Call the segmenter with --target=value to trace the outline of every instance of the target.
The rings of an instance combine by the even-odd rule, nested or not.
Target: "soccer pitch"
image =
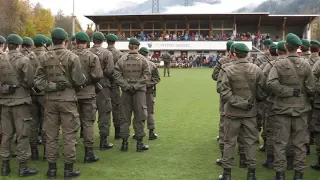
[[[218,134],[219,110],[219,97],[216,91],[216,82],[211,79],[212,69],[206,68],[200,68],[198,69],[171,69],[171,77],[163,77],[163,69],[159,69],[161,77],[161,83],[157,86],[156,109],[156,129],[159,139],[150,142],[146,136],[144,143],[151,147],[148,151],[140,153],[136,153],[136,141],[130,137],[129,144],[129,151],[125,153],[120,151],[121,144],[122,140],[114,140],[114,130],[112,126],[111,136],[107,139],[115,145],[112,150],[101,151],[98,149],[99,143],[99,136],[97,126],[95,133],[95,153],[101,158],[98,162],[91,164],[83,164],[84,150],[82,139],[78,138],[77,155],[77,160],[73,167],[81,169],[81,176],[75,179],[82,180],[189,180],[217,180],[223,169],[215,164],[215,160],[221,156],[218,143],[215,138]],[[274,170],[269,170],[262,168],[262,163],[266,157],[263,153],[257,152],[257,166],[256,175],[258,180],[272,180],[275,174]],[[29,160],[29,166],[33,168],[38,168],[39,171],[37,176],[22,179],[46,179],[47,162]],[[246,180],[247,169],[238,169],[238,155],[236,154],[236,163],[232,171],[232,179],[237,180]],[[9,176],[0,178],[2,180],[17,179],[21,179],[17,177],[18,169],[18,163],[15,159],[11,159],[11,172]],[[304,180],[317,180],[320,176],[318,172],[312,170],[308,167],[304,175]],[[57,179],[63,179],[63,173],[62,142],[60,139],[60,157],[58,161],[58,175]],[[311,156],[308,156],[308,166],[316,159],[314,146],[312,145]],[[286,179],[293,179],[293,171],[286,173]],[[39,146],[40,152],[40,157],[42,160],[42,146]]]

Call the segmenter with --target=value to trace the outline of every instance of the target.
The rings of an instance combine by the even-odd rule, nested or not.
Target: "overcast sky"
[[[118,9],[123,7],[127,4],[133,4],[128,2],[142,3],[148,0],[75,0],[75,13],[79,20],[83,28],[86,28],[86,25],[92,22],[82,15],[91,15],[98,11],[102,11],[106,12],[112,10]],[[190,7],[176,6],[167,8],[166,13],[227,13],[235,10],[241,7],[249,5],[253,3],[259,3],[264,0],[222,0],[222,4],[216,5],[210,5],[202,3],[196,3],[195,6]],[[73,7],[73,0],[29,0],[33,3],[39,2],[46,8],[50,8],[55,15],[60,9],[67,15],[71,15]]]

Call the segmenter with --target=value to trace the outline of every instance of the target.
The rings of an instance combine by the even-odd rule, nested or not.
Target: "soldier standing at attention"
[[[320,58],[318,53],[320,49],[320,43],[317,41],[313,40],[312,42],[311,40],[311,56],[310,60],[311,60],[315,63],[313,67],[313,72],[315,79],[316,87],[316,91],[314,99],[313,110],[313,117],[311,125],[312,125],[314,131],[315,137],[316,150],[318,158],[318,161],[312,164],[311,163],[311,168],[315,170],[320,170],[320,88],[319,84],[320,74]]]
[[[48,52],[43,56],[39,57],[40,61],[40,67],[37,72],[35,83],[35,87],[45,91],[45,118],[44,127],[46,135],[46,157],[48,162],[49,168],[46,175],[50,178],[56,178],[57,166],[56,167],[59,130],[61,125],[64,144],[63,142],[64,168],[64,178],[70,178],[75,177],[80,175],[80,171],[72,168],[76,158],[76,137],[80,124],[79,115],[77,109],[77,99],[75,90],[85,84],[86,79],[82,72],[80,60],[75,54],[65,48],[65,45],[68,34],[63,28],[55,28],[51,33],[52,39],[54,46],[53,50]]]
[[[120,96],[120,89],[118,85],[116,83],[114,79],[115,78],[112,78],[111,85],[111,95],[112,109],[112,113],[113,123],[115,130],[115,139],[119,139],[121,138],[120,133],[120,111],[121,107]],[[115,35],[113,34],[109,34],[106,36],[108,47],[107,49],[112,53],[113,57],[114,65],[120,59],[123,54],[123,53],[115,48],[115,43],[118,39],[119,38]]]
[[[90,42],[90,38],[85,32],[80,32],[75,35],[77,48],[72,51],[79,57],[83,70],[84,74],[87,80],[83,88],[78,90],[77,89],[78,106],[80,117],[81,123],[83,127],[83,135],[84,139],[85,153],[84,162],[86,163],[95,162],[99,160],[98,156],[94,155],[93,151],[94,137],[94,122],[96,118],[96,101],[95,84],[99,82],[99,81],[103,76],[103,74],[100,63],[99,58],[88,49],[86,48],[88,43]]]
[[[0,56],[4,56],[5,55],[4,51],[6,40],[3,36],[0,36]],[[1,127],[1,113],[2,107],[0,104],[0,127]],[[2,136],[2,132],[1,128],[0,129],[0,145],[1,143]]]
[[[287,58],[279,60],[275,63],[270,72],[268,77],[267,84],[268,88],[272,93],[277,95],[274,102],[273,110],[275,113],[273,128],[274,138],[274,154],[275,158],[274,163],[274,168],[276,172],[276,176],[275,180],[285,180],[285,172],[287,164],[286,159],[286,148],[291,136],[292,145],[294,154],[295,170],[294,180],[303,180],[303,172],[306,167],[306,156],[305,137],[307,129],[307,112],[311,109],[308,98],[313,96],[315,89],[314,80],[310,65],[303,59],[298,56],[297,49],[302,45],[301,41],[297,35],[290,33],[286,37],[286,42],[285,46],[288,53]]]
[[[154,133],[155,125],[155,114],[154,116],[155,108],[156,86],[160,81],[160,76],[157,68],[155,64],[149,60],[148,59],[149,50],[147,48],[143,47],[141,47],[139,51],[139,53],[145,57],[148,61],[147,61],[149,65],[151,76],[150,80],[147,83],[146,99],[147,109],[147,114],[148,112],[147,119],[147,126],[149,130],[149,140],[154,140],[158,138],[157,134]]]
[[[2,137],[1,151],[2,161],[1,176],[8,176],[11,171],[9,162],[11,158],[11,145],[14,133],[16,132],[17,140],[17,158],[19,162],[19,171],[18,175],[21,177],[36,175],[37,170],[28,168],[27,162],[30,156],[30,147],[29,142],[31,117],[30,112],[31,97],[29,89],[32,87],[34,79],[34,72],[31,64],[28,58],[21,53],[20,50],[23,39],[18,35],[12,34],[7,37],[9,53],[6,55],[1,55],[0,66],[1,71],[0,80],[1,85],[0,88],[0,103],[2,107],[1,121]]]
[[[164,61],[164,77],[166,76],[166,72],[168,72],[168,77],[170,77],[170,66],[171,60],[172,58],[168,52],[167,50],[162,56],[162,60]]]
[[[47,37],[47,41],[46,46],[49,51],[53,50],[52,49],[52,39]]]
[[[121,151],[125,152],[128,151],[128,138],[130,135],[130,128],[132,112],[134,112],[135,118],[133,124],[137,127],[133,128],[136,130],[135,134],[137,141],[137,152],[148,150],[148,146],[143,144],[142,140],[145,135],[144,132],[144,122],[147,118],[146,99],[146,89],[147,81],[150,80],[150,73],[147,60],[140,54],[138,52],[140,44],[140,41],[135,38],[131,38],[129,42],[129,53],[122,56],[118,61],[115,66],[115,71],[114,75],[116,82],[121,88],[122,92],[121,101],[121,110],[122,112],[121,125],[120,129],[123,140],[122,144]]]
[[[219,80],[218,79],[219,74],[221,70],[221,66],[222,66],[231,62],[232,57],[231,46],[235,44],[234,43],[233,41],[228,41],[226,45],[227,53],[227,55],[220,58],[214,67],[214,69],[212,75],[212,79],[215,81]],[[222,156],[220,157],[223,157],[224,141],[224,129],[223,125],[224,119],[224,103],[222,103],[221,99],[221,95],[220,97],[220,104],[219,109],[220,113],[219,130],[219,135],[217,138],[219,141],[219,145]],[[218,159],[216,160],[216,164],[222,166],[220,161],[222,160]]]
[[[112,149],[113,144],[107,142],[107,137],[109,136],[112,106],[111,101],[111,81],[113,78],[114,69],[114,65],[112,53],[108,50],[102,47],[103,42],[105,41],[105,37],[103,33],[99,32],[95,32],[93,35],[93,42],[94,44],[90,51],[99,57],[100,63],[104,74],[99,83],[102,86],[96,87],[97,93],[96,101],[98,112],[98,123],[100,134],[100,150]]]
[[[220,94],[222,102],[225,102],[225,113],[224,130],[225,130],[223,159],[221,161],[224,171],[223,175],[218,178],[221,180],[231,180],[231,169],[234,162],[234,148],[238,137],[241,131],[245,134],[244,139],[244,149],[246,157],[246,162],[248,166],[247,180],[255,180],[256,154],[255,143],[258,135],[256,118],[257,112],[257,100],[263,100],[266,96],[263,91],[265,84],[265,77],[261,69],[253,64],[249,63],[246,59],[249,49],[244,43],[238,43],[234,46],[236,55],[236,61],[235,63],[224,68],[224,72],[220,72],[218,79],[217,89]]]
[[[32,48],[34,45],[34,41],[29,37],[25,37],[24,36],[23,41],[21,52],[23,54],[26,56],[27,56],[31,53],[32,49]]]

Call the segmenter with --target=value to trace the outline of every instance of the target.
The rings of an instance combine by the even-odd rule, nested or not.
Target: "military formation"
[[[143,145],[143,139],[145,135],[145,121],[147,121],[147,127],[149,131],[149,141],[159,138],[155,133],[155,108],[156,86],[161,80],[156,66],[147,58],[149,53],[148,49],[140,46],[139,40],[132,38],[128,44],[129,53],[123,53],[115,48],[115,44],[118,39],[117,35],[111,34],[105,35],[99,31],[93,34],[93,46],[88,48],[91,40],[86,33],[80,32],[71,38],[72,49],[68,49],[68,34],[63,28],[54,28],[51,33],[51,39],[38,33],[33,39],[28,37],[22,38],[14,33],[5,38],[0,36],[0,72],[1,138],[1,155],[2,159],[1,176],[7,176],[11,173],[10,161],[12,157],[11,146],[15,134],[17,143],[16,154],[19,164],[18,176],[23,177],[37,175],[38,169],[29,168],[28,159],[39,160],[39,134],[44,150],[43,159],[48,162],[47,178],[57,178],[57,160],[59,155],[58,140],[61,128],[62,132],[63,142],[64,175],[66,179],[80,176],[80,170],[74,169],[73,165],[76,159],[77,133],[81,126],[81,134],[85,150],[84,163],[98,162],[99,158],[94,152],[94,125],[97,111],[100,139],[100,150],[112,149],[113,145],[109,140],[112,115],[115,132],[114,139],[123,139],[121,151],[128,152],[128,139],[130,135],[131,116],[133,111],[134,138],[137,142],[136,152],[141,152],[149,149],[148,145]],[[108,44],[107,48],[101,47],[104,42]],[[5,53],[6,45],[9,51]]]
[[[275,180],[285,180],[285,170],[294,170],[294,180],[302,180],[304,172],[307,167],[306,156],[310,154],[310,145],[315,143],[317,148],[318,161],[310,165],[313,170],[320,170],[320,94],[319,80],[320,76],[320,60],[319,55],[320,43],[315,40],[310,41],[299,38],[296,34],[288,33],[285,40],[275,44],[267,38],[264,42],[264,51],[262,56],[256,59],[252,63],[248,61],[249,48],[242,43],[227,42],[227,55],[219,60],[214,68],[212,79],[217,81],[217,91],[220,95],[220,101],[219,144],[222,156],[215,163],[224,169],[223,174],[219,176],[219,180],[231,180],[231,170],[234,164],[234,154],[236,142],[238,143],[239,163],[240,168],[248,168],[247,180],[256,180],[256,169],[257,165],[256,154],[256,144],[259,140],[260,133],[264,142],[258,149],[266,153],[266,159],[262,165],[265,169],[275,169]],[[297,52],[300,47],[303,53],[300,57]]]

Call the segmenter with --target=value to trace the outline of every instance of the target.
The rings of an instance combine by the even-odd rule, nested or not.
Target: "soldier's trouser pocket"
[[[27,137],[29,137],[31,133],[31,122],[32,118],[28,117],[30,118],[23,118],[22,126],[21,133],[22,131],[21,135]]]

